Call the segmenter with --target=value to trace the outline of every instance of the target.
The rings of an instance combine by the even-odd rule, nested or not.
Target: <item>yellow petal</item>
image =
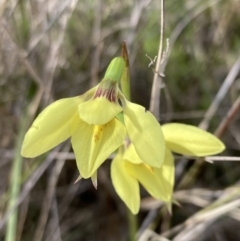
[[[112,162],[111,167],[111,177],[113,185],[116,191],[119,196],[131,211],[134,214],[138,213],[140,206],[140,199],[139,186],[138,182],[135,178],[128,174],[127,169],[126,171],[125,166],[126,162],[122,159],[122,156],[118,154],[116,156]]]
[[[79,107],[79,114],[81,119],[89,124],[100,125],[106,124],[108,122],[113,119],[116,115],[122,111],[122,107],[117,103],[111,102],[104,97],[100,97],[98,98],[89,100],[89,101],[80,104]]]
[[[142,106],[126,101],[126,106],[124,106],[124,120],[127,132],[138,154],[143,162],[151,166],[157,167],[161,167],[164,159],[165,151],[165,144],[163,134],[160,125],[155,118],[150,112],[145,110]]]
[[[197,156],[202,156],[213,155],[222,152],[225,148],[224,144],[215,136],[201,129],[194,126],[177,123],[173,123],[169,124],[165,124],[162,128],[164,135],[167,147],[174,152],[179,153],[184,155]]]
[[[154,169],[155,173],[159,180],[161,180],[163,184],[165,192],[169,194],[167,199],[169,200],[167,201],[171,201],[175,178],[175,171],[174,158],[171,151],[167,148],[166,149],[164,162],[161,168],[156,168]]]
[[[132,143],[131,143],[127,149],[126,150],[124,154],[123,159],[131,162],[135,164],[139,164],[143,162],[142,161],[136,151]]]
[[[144,187],[152,197],[163,200],[165,202],[169,202],[171,194],[171,193],[166,192],[164,184],[162,179],[161,181],[156,174],[155,168],[146,167],[146,164],[140,164],[136,165],[130,162],[128,162],[126,166],[127,169],[131,175],[138,179],[138,180]]]
[[[92,176],[98,168],[119,146],[123,144],[124,139],[126,135],[126,131],[124,125],[119,121],[115,118],[106,124],[99,126],[89,125],[82,121],[79,125],[76,132],[73,135],[71,140],[74,152],[76,156],[77,161],[77,165],[81,175],[84,178],[88,178]]]
[[[165,202],[170,202],[172,197],[172,193],[174,182],[174,168],[173,157],[170,151],[166,149],[166,154],[164,162],[161,168],[153,168],[145,164],[139,164],[137,165],[127,161],[126,168],[130,174],[134,176],[144,187],[149,193],[152,196],[157,199],[161,199]]]
[[[74,117],[79,119],[77,110],[78,106],[83,100],[79,97],[74,97],[72,98],[67,98],[59,100],[55,102],[50,105],[37,117],[28,131],[25,136],[24,141],[22,146],[21,155],[25,157],[35,157],[43,153],[48,151],[70,137],[71,133],[73,127],[72,124]]]

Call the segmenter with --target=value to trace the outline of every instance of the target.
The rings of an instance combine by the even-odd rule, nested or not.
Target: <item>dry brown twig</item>
[[[235,80],[239,72],[240,68],[240,57],[239,57],[234,64],[229,72],[222,85],[214,99],[207,111],[204,117],[204,118],[199,125],[199,127],[205,130],[208,128],[209,124],[210,121],[216,112],[221,102],[228,92],[230,88]],[[216,134],[221,134],[219,129]],[[218,128],[222,128],[224,127],[220,127]],[[223,124],[226,125],[227,123]]]
[[[156,65],[155,67],[154,76],[152,87],[151,97],[150,106],[150,110],[159,121],[160,117],[160,113],[159,109],[160,105],[160,91],[162,80],[162,73],[161,68],[163,55],[163,51],[164,31],[164,27],[165,9],[164,10],[165,1],[163,0],[161,0],[160,28],[160,36],[159,47]]]
[[[194,239],[197,235],[203,232],[209,226],[209,222],[211,223],[221,216],[230,212],[240,206],[240,200],[238,199],[230,202],[226,204],[224,204],[217,208],[204,213],[200,213],[195,215],[189,219],[184,222],[185,226],[183,230],[182,229],[180,233],[172,240],[177,241],[181,241],[186,240],[190,241]]]
[[[28,179],[23,186],[23,187],[17,201],[12,209],[7,211],[2,217],[2,218],[0,221],[0,229],[1,231],[4,227],[10,215],[11,215],[15,208],[16,208],[21,204],[32,189],[43,174],[45,171],[56,157],[58,150],[60,150],[61,146],[58,146],[56,149],[49,153],[49,154],[46,159],[32,174]]]
[[[61,171],[65,163],[65,158],[59,160],[58,161],[57,159],[53,168],[49,174],[49,178],[46,193],[46,195],[43,200],[41,213],[39,219],[37,228],[35,232],[34,239],[32,240],[37,241],[41,241],[44,233],[45,227],[47,223],[48,218],[50,209],[55,195],[55,190],[58,178]],[[64,149],[65,151],[70,149],[70,145],[66,145]]]
[[[159,112],[160,102],[160,95],[161,83],[162,82],[157,79],[161,77],[162,74],[164,77],[164,72],[168,62],[171,53],[173,48],[174,44],[181,33],[191,21],[204,11],[207,9],[212,7],[221,1],[221,0],[214,0],[206,3],[201,6],[194,9],[196,4],[194,3],[193,7],[192,7],[184,17],[176,26],[170,35],[169,39],[168,50],[169,51],[165,51],[164,61],[160,61],[156,64],[156,68],[154,74],[155,82],[153,81],[151,96],[150,105],[150,110],[155,116],[158,120],[160,116]],[[160,56],[160,53],[157,55]]]
[[[236,101],[235,101],[233,105],[228,112],[226,116],[222,121],[215,132],[215,135],[218,136],[223,136],[221,135],[225,132],[229,125],[236,115],[240,110],[240,97],[238,97]],[[239,65],[239,70],[240,68],[240,63]],[[240,58],[239,59],[240,61]]]

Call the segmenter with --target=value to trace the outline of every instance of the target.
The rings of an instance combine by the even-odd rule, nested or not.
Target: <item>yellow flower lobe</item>
[[[105,125],[95,126],[93,132],[94,141],[95,143],[100,140],[104,127],[108,124]]]

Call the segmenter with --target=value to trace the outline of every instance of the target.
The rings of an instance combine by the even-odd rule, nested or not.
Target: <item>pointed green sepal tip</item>
[[[125,66],[125,60],[121,57],[117,57],[112,60],[107,69],[104,78],[104,80],[111,80],[115,82],[120,82],[122,74],[124,70]]]

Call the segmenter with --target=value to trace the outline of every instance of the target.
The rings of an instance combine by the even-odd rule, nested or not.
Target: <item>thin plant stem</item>
[[[16,144],[16,152],[12,167],[11,175],[10,188],[10,192],[8,206],[8,210],[10,210],[15,207],[16,202],[17,202],[20,190],[21,184],[21,175],[22,171],[23,159],[20,153],[22,143],[26,129],[26,120],[25,118],[21,121],[20,125],[19,134],[17,137]],[[15,241],[16,239],[17,228],[18,212],[17,208],[15,208],[9,217],[7,223],[6,230],[5,241]]]
[[[126,65],[123,73],[121,79],[121,88],[123,93],[128,100],[132,99],[131,98],[130,87],[130,69],[128,53],[126,43],[127,42],[123,41],[122,46],[121,56],[125,61]],[[137,216],[132,214],[130,210],[128,208],[127,210],[128,214],[128,218],[129,236],[129,240],[132,241],[136,241],[137,227]],[[121,151],[123,152],[124,150],[122,145],[119,149],[120,153]],[[128,140],[125,141],[128,142]]]
[[[128,208],[127,212],[128,210],[128,218],[129,226],[128,224],[129,228],[129,240],[132,241],[136,241],[137,239],[136,235],[137,233],[137,216],[131,213],[131,212]]]
[[[160,37],[159,48],[156,66],[155,67],[154,76],[151,94],[150,110],[155,116],[159,121],[160,117],[160,113],[159,109],[160,105],[160,91],[162,79],[160,71],[161,67],[163,53],[163,49],[164,29],[164,17],[165,17],[164,13],[164,9],[165,1],[163,0],[161,0],[161,8],[160,27]]]

